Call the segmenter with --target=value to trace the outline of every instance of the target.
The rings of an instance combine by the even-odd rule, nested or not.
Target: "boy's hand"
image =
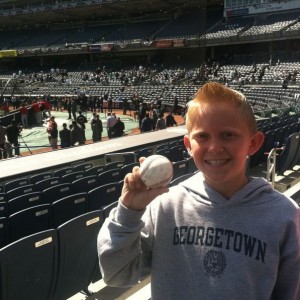
[[[121,201],[123,205],[130,209],[138,211],[145,209],[147,205],[151,202],[159,195],[164,193],[168,191],[169,187],[149,188],[142,182],[139,172],[139,167],[133,167],[132,173],[128,173],[125,177],[121,195]],[[139,161],[141,164],[145,158],[143,156]]]

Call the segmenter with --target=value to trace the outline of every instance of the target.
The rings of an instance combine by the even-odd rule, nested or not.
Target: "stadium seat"
[[[42,199],[41,192],[34,192],[26,194],[25,194],[12,199],[8,201],[8,214],[10,215],[27,208],[38,205],[44,204],[44,202]]]
[[[72,194],[71,184],[69,183],[62,183],[49,188],[42,191],[42,197],[45,203],[53,203],[53,202],[63,198]]]
[[[8,205],[6,201],[1,201],[0,204],[0,217],[5,217],[9,215],[8,210]]]
[[[9,192],[6,193],[6,200],[9,201],[9,200],[22,195],[25,194],[29,193],[34,192],[34,190],[35,186],[32,184],[27,184],[29,185],[22,186],[9,191]]]
[[[86,176],[82,178],[75,180],[71,183],[71,187],[72,193],[82,193],[87,192],[95,188],[99,185],[98,183],[98,179],[97,175],[89,175],[91,176]]]
[[[1,287],[0,291],[1,295],[1,299],[10,300],[22,299],[41,300],[53,300],[52,293],[57,274],[58,258],[57,233],[52,229],[30,235],[8,245],[0,250],[0,261]]]
[[[19,179],[13,180],[8,182],[4,184],[4,189],[6,193],[16,188],[24,186],[29,184],[29,180],[26,178],[21,178]]]
[[[167,148],[163,148],[159,150],[156,151],[157,156],[158,155],[161,155],[166,157],[172,162],[173,160],[171,159],[173,159],[171,150],[168,146]]]
[[[170,148],[170,157],[172,162],[175,162],[183,160],[183,153],[185,149],[186,148],[182,145],[176,145]]]
[[[97,210],[77,217],[69,221],[58,227],[59,255],[59,267],[57,277],[57,282],[54,294],[52,299],[66,299],[83,290],[87,290],[88,286],[92,281],[98,261],[97,248],[97,237],[102,224],[101,216],[99,210]]]
[[[64,223],[80,215],[84,214],[88,212],[88,208],[87,193],[76,193],[78,194],[73,194],[53,202],[52,205],[52,211],[53,225],[56,229],[57,228]]]
[[[180,160],[182,161],[177,161],[172,163],[173,167],[173,178],[172,180],[186,174],[187,173],[188,165],[187,160]]]
[[[29,177],[29,183],[34,184],[45,179],[48,179],[52,177],[52,172],[44,172],[46,173],[37,174]]]
[[[0,217],[0,249],[8,244],[9,229],[8,224],[8,219],[5,217]]]
[[[101,185],[108,184],[113,182],[117,182],[123,179],[122,177],[121,179],[121,170],[118,168],[114,168],[116,169],[111,169],[103,172],[98,175],[98,181],[99,185]]]
[[[117,183],[111,183],[103,185],[100,186],[88,192],[88,210],[91,211],[96,210],[100,210],[104,207],[118,200],[119,196],[120,196],[121,182]]]
[[[34,190],[37,191],[42,191],[51,187],[58,185],[60,182],[60,178],[56,176],[54,177],[53,177],[39,181],[34,184]]]
[[[286,144],[283,149],[277,160],[276,167],[276,171],[278,175],[283,175],[285,171],[286,171],[293,168],[292,163],[294,160],[296,156],[298,150],[300,138],[300,134],[298,133],[294,133],[289,136],[287,140]]]
[[[73,172],[62,176],[60,180],[60,183],[70,183],[76,180],[84,177],[85,173],[84,171],[75,171],[77,172]]]
[[[73,172],[73,167],[66,167],[53,171],[53,176],[56,177],[62,177],[62,176],[70,173]]]
[[[198,170],[197,166],[196,166],[194,161],[192,157],[191,157],[187,159],[187,173],[192,173],[198,171]]]
[[[105,171],[105,165],[100,165],[96,166],[86,170],[85,172],[85,176],[95,175],[99,175],[101,173]]]
[[[105,165],[105,171],[111,170],[114,169],[119,169],[123,167],[124,165],[124,161],[113,161],[115,162],[111,162]]]
[[[151,147],[147,147],[140,149],[136,151],[136,156],[137,162],[139,158],[142,157],[147,157],[153,154],[153,148]]]
[[[0,202],[4,201],[5,203],[6,199],[6,193],[4,193],[0,192]]]
[[[113,208],[117,207],[118,203],[118,200],[102,208],[101,212],[103,221],[103,223],[105,219],[109,216],[110,212]]]
[[[42,204],[44,205],[39,205],[25,209],[9,216],[9,229],[10,235],[9,233],[10,242],[13,242],[23,237],[42,231],[47,230],[52,228],[52,221],[51,204]]]
[[[138,162],[133,162],[135,163],[131,163],[124,165],[121,169],[121,173],[120,175],[121,179],[125,179],[124,178],[126,175],[127,174],[132,172],[132,169],[136,166],[140,166],[140,163]]]
[[[93,164],[91,163],[85,162],[87,163],[83,163],[76,165],[73,166],[73,170],[74,172],[81,171],[85,171],[93,167]]]
[[[170,187],[177,185],[181,182],[189,178],[195,174],[196,173],[187,173],[172,180],[169,184]]]

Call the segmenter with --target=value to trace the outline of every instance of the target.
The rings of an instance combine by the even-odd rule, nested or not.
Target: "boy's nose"
[[[212,140],[209,146],[209,152],[219,152],[224,150],[224,149],[222,145],[219,141],[215,140],[213,142]]]

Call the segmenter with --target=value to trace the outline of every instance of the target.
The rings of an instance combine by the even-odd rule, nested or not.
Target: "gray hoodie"
[[[296,203],[275,190],[262,178],[251,178],[248,184],[229,199],[227,199],[204,183],[201,172],[197,174],[177,186],[170,188],[169,192],[157,197],[143,213],[130,210],[119,203],[117,208],[113,210],[101,229],[98,238],[98,248],[101,272],[106,283],[113,286],[130,286],[136,283],[144,276],[151,273],[152,300],[180,299],[189,300],[293,300],[300,300],[300,210]]]

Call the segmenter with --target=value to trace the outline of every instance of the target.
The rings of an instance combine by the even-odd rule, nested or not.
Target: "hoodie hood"
[[[222,205],[226,206],[235,205],[239,205],[242,203],[246,204],[253,205],[257,204],[257,199],[262,200],[262,194],[264,194],[263,201],[274,201],[274,191],[269,183],[265,179],[261,178],[257,178],[249,177],[249,181],[250,182],[228,199],[208,185],[207,185],[201,172],[197,172],[196,174],[184,181],[179,184],[185,187],[197,200],[205,203],[209,205]]]

